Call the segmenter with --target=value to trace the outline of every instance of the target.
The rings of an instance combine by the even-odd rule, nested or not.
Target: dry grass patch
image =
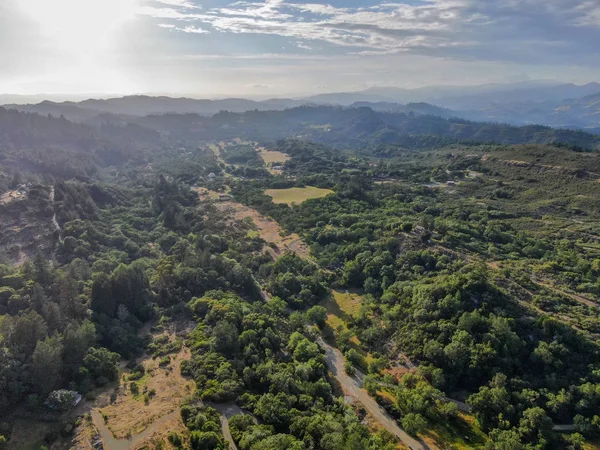
[[[274,203],[281,204],[295,205],[300,204],[310,199],[326,197],[335,191],[314,187],[308,186],[303,188],[293,187],[295,188],[281,189],[269,189],[265,191],[265,195],[272,197]]]
[[[273,244],[275,248],[268,247],[273,252],[270,252],[275,259],[288,251],[294,252],[300,257],[307,260],[311,260],[310,255],[310,249],[306,243],[296,234],[286,234],[277,222],[262,215],[255,210],[244,205],[233,201],[220,202],[215,205],[218,210],[224,213],[230,213],[236,221],[242,221],[250,219],[256,228],[255,232],[251,236],[256,236],[256,232],[259,237],[269,244]]]
[[[274,163],[277,164],[277,163],[281,164],[286,162],[292,158],[286,154],[279,151],[267,150],[262,147],[259,151],[259,154],[265,163],[266,164]]]
[[[171,363],[164,367],[159,367],[160,357],[155,360],[148,359],[143,362],[146,374],[141,380],[126,382],[119,389],[117,401],[101,409],[102,414],[108,416],[107,426],[118,440],[141,432],[156,420],[178,409],[184,398],[190,395],[193,391],[194,385],[193,381],[183,377],[180,372],[181,362],[192,357],[189,349],[184,347],[181,351],[171,358]],[[139,388],[139,394],[135,395],[131,392],[131,383],[136,383]]]

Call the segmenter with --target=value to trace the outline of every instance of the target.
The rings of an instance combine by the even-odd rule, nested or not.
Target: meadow
[[[331,190],[308,186],[303,188],[293,187],[295,188],[281,189],[269,189],[265,191],[265,194],[273,198],[273,203],[280,204],[287,204],[289,205],[300,204],[310,199],[326,197],[334,192]]]

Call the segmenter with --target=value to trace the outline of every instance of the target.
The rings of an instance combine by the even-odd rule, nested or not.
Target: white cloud
[[[235,34],[256,34],[280,36],[295,39],[297,48],[310,49],[310,41],[322,41],[337,47],[341,53],[388,54],[403,52],[455,58],[514,59],[544,58],[560,42],[573,50],[568,56],[583,55],[591,46],[580,46],[585,37],[577,36],[577,28],[586,28],[587,36],[600,38],[600,9],[596,0],[424,0],[420,3],[385,2],[374,6],[356,7],[338,7],[316,3],[288,3],[282,0],[268,0],[264,2],[238,1],[226,7],[207,9],[201,15],[181,8],[160,8],[146,9],[145,13],[153,17],[196,22],[207,25],[220,32]],[[530,48],[525,48],[524,43],[531,44]],[[565,29],[576,30],[571,33]]]
[[[209,34],[210,32],[206,30],[197,27],[191,26],[187,26],[184,28],[176,28],[176,30],[181,31],[185,33],[202,34]]]
[[[154,0],[155,2],[172,6],[180,7],[184,8],[195,9],[199,8],[199,6],[195,4],[185,0]]]

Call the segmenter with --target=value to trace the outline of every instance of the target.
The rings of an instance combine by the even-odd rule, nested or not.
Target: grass
[[[184,398],[188,396],[193,392],[194,382],[183,377],[180,372],[180,365],[182,361],[190,358],[190,350],[184,346],[178,352],[168,367],[159,367],[160,358],[154,359],[150,357],[141,362],[145,368],[145,374],[140,380],[127,382],[128,388],[120,387],[116,401],[103,407],[102,412],[107,414],[109,421],[108,425],[111,431],[117,439],[127,438],[128,434],[138,434],[157,419],[170,413],[179,407]],[[129,383],[136,383],[139,388],[139,393],[134,395],[129,388]],[[149,401],[145,402],[147,394]],[[150,394],[154,389],[155,395]]]
[[[430,422],[430,426],[426,434],[422,435],[425,442],[433,440],[439,448],[449,448],[459,450],[464,450],[484,447],[486,440],[486,436],[479,428],[473,417],[462,413],[460,413],[457,419],[450,421],[444,421]]]
[[[346,321],[351,317],[356,317],[360,309],[361,301],[360,295],[354,292],[347,291],[343,292],[338,290],[332,290],[330,295],[320,304],[325,307],[327,311],[327,324],[332,330],[336,330],[340,327],[347,331]],[[357,340],[356,344],[359,344],[357,338],[352,338]]]
[[[259,153],[261,157],[266,164],[273,163],[284,163],[292,158],[287,155],[279,151],[275,151],[263,149],[261,149]]]
[[[333,344],[335,340],[335,332],[340,329],[344,331],[348,330],[347,322],[349,318],[357,316],[360,310],[361,302],[361,296],[356,292],[332,290],[331,295],[321,302],[320,304],[326,308],[327,312],[326,326],[323,331],[324,337]],[[364,350],[358,337],[355,334],[350,340],[351,347],[358,352],[364,362],[360,367],[363,371],[367,370],[368,366],[373,360],[373,356]]]
[[[357,316],[360,310],[361,302],[361,297],[358,293],[349,291],[347,290],[343,292],[339,290],[332,290],[333,300],[345,314],[355,317]]]
[[[272,197],[274,203],[291,205],[296,204],[300,204],[307,200],[315,198],[322,198],[333,193],[333,191],[328,189],[324,189],[308,186],[303,188],[273,189],[269,189],[265,191],[265,195]]]

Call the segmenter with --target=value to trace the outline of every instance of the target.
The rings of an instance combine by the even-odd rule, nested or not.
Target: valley
[[[9,412],[0,423],[0,434],[17,448],[91,448],[101,440],[105,448],[138,449],[338,450],[559,448],[592,448],[599,436],[596,395],[600,362],[600,257],[598,215],[600,160],[595,135],[534,127],[525,129],[355,108],[305,107],[290,110],[222,113],[207,118],[173,114],[141,117],[129,126],[112,123],[99,128],[36,116],[39,134],[18,141],[13,128],[30,129],[32,116],[6,114],[16,124],[6,136],[15,142],[3,151],[10,165],[1,169],[29,188],[22,198],[11,198],[12,186],[3,189],[2,219],[0,279],[0,405]],[[68,388],[82,396],[80,405],[60,413],[48,405],[52,394]],[[44,131],[60,127],[45,152],[38,146]]]

